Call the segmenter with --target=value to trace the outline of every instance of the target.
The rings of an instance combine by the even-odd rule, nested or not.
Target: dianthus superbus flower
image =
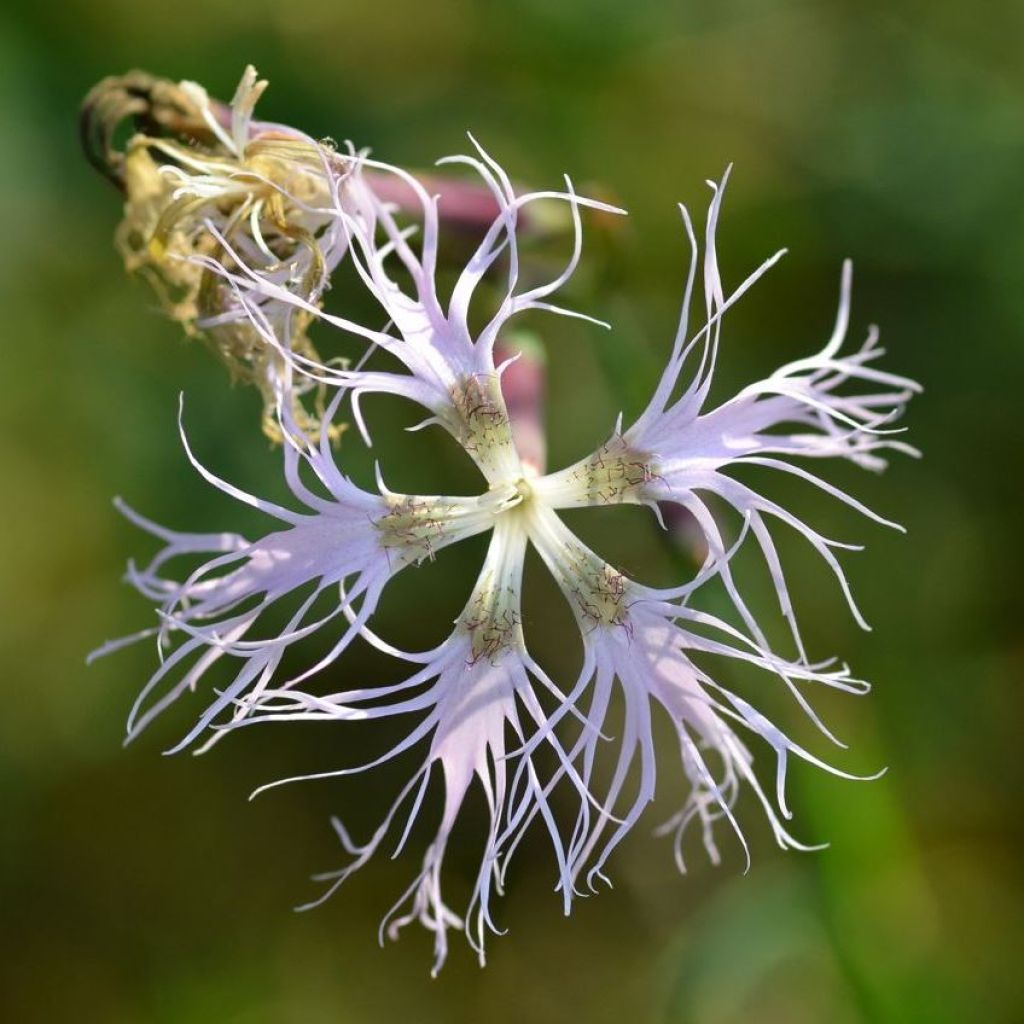
[[[278,507],[235,489],[194,461],[207,480],[276,521],[270,532],[252,542],[232,534],[178,535],[129,514],[166,544],[149,567],[129,569],[129,580],[158,606],[161,661],[128,724],[132,736],[186,691],[203,690],[202,711],[178,747],[243,725],[304,719],[335,723],[387,718],[408,721],[405,738],[367,765],[343,765],[325,776],[361,773],[413,747],[423,748],[422,759],[371,837],[359,841],[334,822],[349,861],[326,879],[330,893],[393,834],[404,847],[432,783],[443,790],[440,816],[417,873],[381,927],[388,936],[415,920],[435,934],[435,971],[446,959],[449,930],[462,928],[483,961],[485,932],[496,929],[491,903],[523,834],[539,820],[555,852],[554,880],[567,912],[580,889],[605,876],[609,856],[656,794],[653,716],[667,716],[678,740],[678,777],[689,796],[662,831],[672,835],[680,868],[687,827],[695,823],[710,858],[719,860],[715,824],[724,819],[747,849],[735,808],[742,787],[751,789],[781,847],[807,848],[789,831],[785,774],[794,757],[844,776],[725,683],[731,665],[750,667],[786,692],[828,739],[832,737],[807,698],[815,687],[862,693],[868,688],[844,667],[808,660],[769,523],[781,523],[805,536],[849,592],[832,540],[732,474],[750,464],[792,475],[875,518],[864,506],[795,460],[837,457],[877,470],[887,449],[906,449],[889,431],[916,384],[876,369],[876,338],[845,354],[851,273],[844,267],[836,331],[818,354],[788,365],[717,406],[707,397],[726,312],[777,260],[775,255],[729,292],[719,274],[715,236],[726,180],[713,187],[702,258],[688,214],[682,216],[693,251],[681,322],[668,365],[644,413],[630,426],[616,425],[607,444],[572,466],[545,475],[542,443],[518,449],[501,379],[513,365],[511,320],[524,309],[579,316],[553,301],[580,259],[582,210],[621,212],[565,189],[519,194],[501,168],[478,147],[474,155],[456,159],[476,171],[499,211],[447,296],[439,293],[436,271],[440,226],[436,197],[407,172],[362,158],[359,167],[401,183],[419,203],[415,236],[372,189],[331,204],[332,230],[390,326],[382,331],[320,310],[315,302],[271,279],[224,239],[223,255],[205,254],[199,263],[233,292],[235,308],[296,375],[337,391],[317,441],[299,427],[287,402],[278,404],[284,474],[300,511]],[[327,440],[331,415],[346,397],[367,443],[372,442],[359,398],[378,391],[413,401],[464,448],[481,473],[476,496],[414,496],[364,492],[344,475]],[[572,534],[558,511],[611,504],[678,505],[690,511],[706,542],[707,558],[696,575],[673,588],[654,589],[628,577]],[[373,612],[391,577],[465,537],[490,530],[485,561],[450,635],[428,653],[405,653],[373,631]],[[552,680],[530,655],[520,609],[524,555],[533,544],[572,610],[583,652],[583,666],[574,680]],[[562,203],[571,212],[576,238],[563,270],[541,284],[521,266],[518,242],[523,213],[539,203]],[[443,862],[465,799],[474,784],[486,797],[489,824],[469,905],[452,908],[442,896]],[[796,642],[791,658],[773,652],[733,577],[731,557],[749,542],[761,550]],[[390,369],[329,368],[291,344],[290,317],[268,318],[266,303],[320,320],[393,359]],[[391,686],[346,679],[340,656],[354,642],[368,642],[412,664],[407,679]],[[720,578],[738,613],[737,625],[700,610],[701,589],[711,578]],[[314,632],[328,639],[328,652],[297,670],[281,671],[282,654]],[[484,277],[501,279],[498,300],[480,328],[469,307]],[[284,630],[260,636],[264,612],[286,603],[290,610]],[[758,747],[770,752],[775,782],[767,787],[754,769]],[[702,259],[704,314],[691,329],[691,301]],[[171,558],[192,555],[202,563],[187,576],[167,574]],[[625,715],[612,740],[608,708],[620,692]],[[208,684],[206,672],[227,661],[229,684]],[[608,783],[598,787],[596,763],[606,753],[612,765]],[[738,513],[731,531],[722,505]]]

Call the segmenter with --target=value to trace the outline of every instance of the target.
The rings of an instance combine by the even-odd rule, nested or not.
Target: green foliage
[[[1018,605],[1021,449],[1024,84],[1019,55],[1024,9],[1005,1],[978,10],[953,0],[846,3],[641,3],[333,2],[72,0],[23,6],[0,23],[3,373],[0,377],[0,459],[4,491],[0,589],[0,785],[2,789],[0,1018],[26,1024],[64,1021],[263,1024],[409,1021],[924,1024],[1022,1019],[1024,984],[1010,962],[1024,938],[1019,849],[1021,641]],[[926,384],[908,422],[927,458],[857,482],[857,494],[910,528],[901,538],[818,503],[823,532],[868,543],[848,564],[874,633],[859,634],[816,569],[792,583],[813,655],[840,652],[877,688],[868,699],[829,701],[822,711],[850,746],[840,762],[854,770],[891,769],[882,782],[853,784],[795,769],[797,834],[833,845],[826,853],[778,856],[766,829],[750,829],[755,863],[749,876],[725,837],[726,864],[713,870],[694,848],[688,877],[677,878],[667,846],[638,830],[612,864],[616,888],[561,918],[543,848],[526,845],[501,913],[511,935],[492,943],[485,973],[457,948],[439,982],[428,981],[425,939],[411,935],[381,953],[374,944],[376,922],[403,887],[409,864],[375,864],[321,911],[293,917],[288,908],[310,896],[307,866],[335,867],[341,856],[325,819],[342,808],[362,835],[391,793],[387,777],[362,787],[316,783],[245,805],[248,788],[278,776],[354,763],[371,749],[345,730],[245,731],[201,759],[161,759],[195,710],[186,704],[133,749],[121,750],[119,724],[152,662],[151,648],[132,649],[85,671],[83,655],[100,640],[146,625],[146,609],[114,581],[125,556],[149,549],[108,505],[117,492],[150,517],[180,528],[251,529],[236,505],[215,495],[189,470],[174,433],[179,389],[198,453],[224,476],[270,497],[280,493],[274,453],[254,428],[260,397],[225,387],[221,372],[157,313],[145,288],[125,278],[111,241],[120,201],[77,152],[73,118],[80,98],[99,77],[139,66],[229,96],[246,62],[271,81],[261,112],[417,167],[463,147],[467,127],[523,182],[600,184],[632,211],[626,229],[593,240],[592,263],[573,288],[571,304],[614,322],[612,333],[572,322],[529,319],[548,354],[552,462],[568,462],[607,438],[614,410],[636,411],[670,346],[686,263],[676,201],[703,208],[702,180],[737,162],[720,237],[725,272],[735,280],[781,244],[793,252],[740,306],[726,327],[721,392],[817,345],[830,329],[842,256],[855,259],[854,326],[881,323],[891,367]],[[426,646],[441,637],[473,571],[455,551],[399,584],[382,617]],[[400,435],[409,411],[369,400],[391,485],[429,470],[436,491],[467,474],[442,435]],[[667,557],[650,518],[638,509],[628,527],[609,519],[610,547],[640,579]],[[559,616],[526,607],[539,658],[566,675],[575,664]],[[389,664],[368,654],[347,663],[352,674],[385,679]],[[366,480],[372,461],[350,434],[342,442]]]

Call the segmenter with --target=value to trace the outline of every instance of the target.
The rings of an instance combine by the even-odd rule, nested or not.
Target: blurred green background
[[[1024,6],[938,0],[671,3],[571,0],[344,2],[70,0],[9,6],[0,18],[3,369],[0,396],[3,491],[0,764],[2,790],[0,1016],[4,1021],[284,1024],[413,1021],[621,1021],[689,1024],[1024,1021],[1020,848],[1021,642],[1019,603],[1023,349]],[[195,705],[178,707],[131,749],[121,750],[123,716],[153,664],[149,646],[130,650],[86,670],[82,658],[96,643],[149,623],[145,604],[117,581],[126,557],[147,555],[152,545],[113,513],[109,497],[120,493],[147,515],[180,528],[252,530],[256,522],[190,471],[175,435],[176,394],[186,390],[188,427],[204,460],[232,480],[271,497],[280,494],[275,458],[256,430],[256,394],[227,388],[220,367],[159,316],[145,287],[125,278],[111,243],[120,200],[82,160],[76,141],[77,102],[98,78],[135,67],[201,82],[227,98],[248,61],[272,82],[260,112],[416,167],[463,148],[470,128],[520,181],[598,183],[632,211],[626,228],[595,240],[571,301],[615,322],[611,335],[574,322],[531,320],[549,348],[551,463],[565,463],[604,438],[619,407],[635,413],[671,340],[685,264],[676,201],[704,210],[704,179],[737,162],[719,243],[729,281],[782,244],[792,251],[728,323],[720,393],[820,344],[831,327],[841,257],[855,258],[855,335],[880,322],[892,367],[926,384],[907,419],[925,460],[900,459],[879,479],[837,466],[829,475],[910,528],[902,538],[795,489],[791,498],[826,532],[869,545],[846,563],[874,633],[856,629],[823,568],[795,549],[794,590],[813,654],[839,653],[877,687],[869,698],[826,701],[825,712],[852,749],[836,759],[857,772],[890,766],[883,781],[856,785],[799,766],[791,773],[798,836],[833,843],[823,854],[779,854],[754,806],[743,807],[755,863],[747,876],[731,839],[716,870],[695,850],[689,876],[677,877],[667,845],[639,827],[611,863],[616,887],[562,918],[543,842],[525,846],[498,915],[510,933],[494,940],[483,972],[457,938],[442,977],[429,980],[429,938],[413,929],[383,951],[376,946],[376,922],[416,870],[415,854],[371,864],[320,911],[296,916],[289,908],[315,892],[306,875],[342,861],[326,817],[339,811],[361,836],[384,810],[400,774],[300,786],[245,803],[252,786],[282,775],[355,762],[370,740],[328,726],[242,732],[202,758],[160,756],[193,717]],[[463,599],[479,545],[404,578],[383,610],[384,631],[411,646],[436,642]],[[372,412],[390,485],[454,485],[464,470],[442,436],[400,436],[412,413],[382,402]],[[645,579],[665,579],[672,558],[641,511],[589,527],[623,567]],[[575,655],[539,581],[526,625],[539,658],[568,673]],[[473,826],[448,858],[453,897],[472,874]],[[752,602],[769,615],[772,596],[755,577]],[[345,448],[362,474],[370,463],[353,440]],[[374,673],[378,664],[359,652],[352,671]]]

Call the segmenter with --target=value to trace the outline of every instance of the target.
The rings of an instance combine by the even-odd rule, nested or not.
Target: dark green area
[[[1024,135],[1024,7],[939,0],[671,3],[576,0],[337,2],[71,0],[16,5],[0,18],[0,297],[2,301],[0,599],[2,838],[0,842],[0,1019],[17,1023],[288,1024],[469,1021],[748,1024],[1011,1022],[1024,1018],[1020,852],[1021,718],[1020,548],[1024,361]],[[188,467],[174,431],[179,390],[197,451],[224,476],[270,497],[281,494],[275,459],[258,432],[256,394],[227,390],[220,367],[160,317],[143,285],[126,280],[110,243],[119,201],[76,150],[76,104],[96,79],[137,66],[229,96],[247,61],[272,81],[260,112],[416,167],[463,148],[470,128],[519,181],[557,185],[562,172],[615,194],[632,214],[615,238],[593,239],[594,260],[572,289],[571,302],[615,323],[613,334],[563,320],[530,320],[548,348],[552,463],[574,459],[605,437],[619,408],[636,411],[669,345],[685,272],[677,200],[703,211],[704,180],[736,161],[719,241],[725,273],[732,282],[781,244],[792,252],[739,307],[726,328],[720,393],[818,346],[831,327],[841,257],[855,258],[855,333],[878,321],[894,368],[926,384],[907,419],[925,460],[900,459],[879,479],[836,467],[833,478],[910,529],[899,537],[794,488],[791,495],[825,532],[868,545],[846,561],[874,633],[857,631],[823,568],[794,548],[794,592],[813,653],[838,653],[877,688],[868,698],[828,701],[823,710],[851,748],[837,759],[855,772],[890,766],[883,781],[849,784],[801,767],[792,772],[797,835],[833,844],[823,854],[778,854],[754,806],[743,807],[755,861],[747,876],[734,843],[722,834],[725,863],[715,870],[693,849],[689,876],[677,877],[667,845],[639,827],[612,863],[615,886],[562,919],[542,841],[525,845],[498,915],[511,933],[494,940],[483,972],[456,938],[447,969],[431,983],[428,939],[413,930],[381,952],[375,926],[417,867],[413,854],[371,864],[320,911],[294,916],[289,908],[315,892],[305,875],[341,862],[326,818],[339,811],[361,836],[378,820],[401,775],[385,771],[350,783],[301,785],[246,803],[251,787],[282,775],[353,763],[381,739],[326,726],[245,731],[201,759],[160,757],[197,711],[185,701],[134,748],[121,750],[121,721],[153,663],[149,646],[127,651],[85,671],[84,654],[99,641],[148,624],[144,603],[116,581],[125,558],[151,549],[109,506],[114,493],[155,519],[181,528],[253,530],[256,520],[205,486]],[[403,579],[384,611],[384,631],[407,645],[435,643],[460,604],[480,553],[476,546]],[[436,469],[437,491],[465,474],[443,436],[398,434],[409,413],[382,401],[371,411],[392,487]],[[595,524],[621,565],[645,579],[664,577],[666,553],[645,514]],[[531,563],[532,644],[555,670],[572,671],[566,619],[542,610],[552,597]],[[471,877],[473,823],[451,855],[452,894]],[[667,812],[677,796],[669,745],[661,772]],[[383,664],[356,653],[347,678],[371,678]],[[773,597],[755,574],[751,601],[768,616]],[[370,462],[353,439],[346,449],[363,472]],[[321,333],[325,355],[344,350]]]

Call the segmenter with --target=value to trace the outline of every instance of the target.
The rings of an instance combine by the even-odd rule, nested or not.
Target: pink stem
[[[505,367],[501,380],[502,391],[508,412],[514,441],[521,460],[528,471],[543,475],[546,465],[546,446],[544,416],[545,392],[545,363],[543,350],[539,342],[527,335],[517,334],[499,341],[495,347],[495,364],[500,365],[508,360],[514,360]]]

